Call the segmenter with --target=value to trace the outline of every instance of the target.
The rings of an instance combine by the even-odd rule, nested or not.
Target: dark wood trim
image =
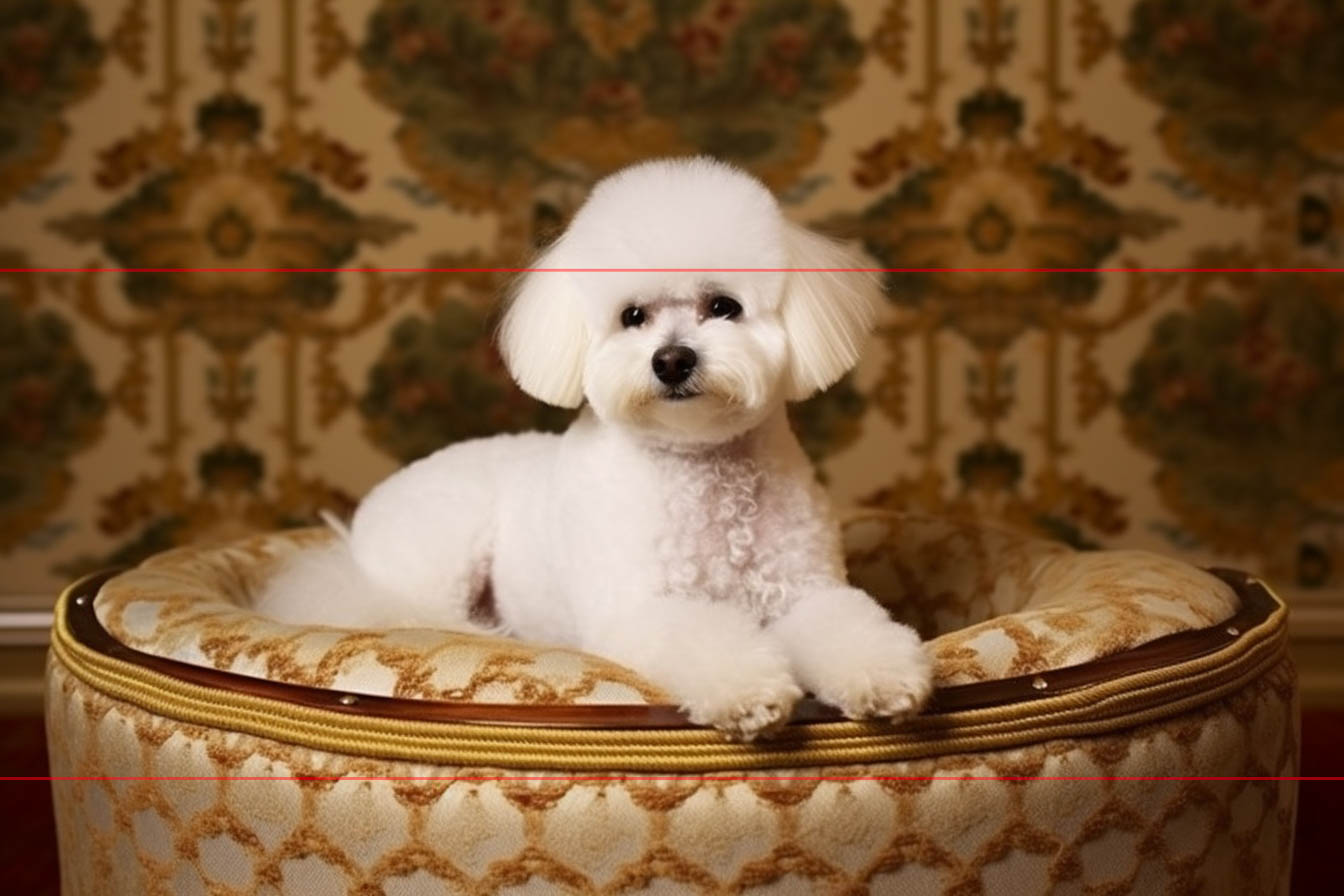
[[[273,681],[200,666],[139,651],[119,642],[104,628],[94,612],[94,600],[102,585],[119,571],[113,570],[84,578],[73,587],[64,608],[66,623],[75,641],[103,655],[197,685],[344,714],[432,722],[535,727],[613,729],[698,728],[672,705],[582,705],[546,706],[443,701],[382,697]],[[1280,604],[1262,584],[1243,572],[1215,568],[1211,572],[1229,584],[1241,598],[1241,606],[1230,620],[1202,629],[1175,633],[1122,652],[1080,664],[1040,673],[937,689],[925,714],[935,716],[966,710],[1028,703],[1201,657],[1222,649],[1265,621]],[[795,710],[791,725],[843,721],[843,717],[834,709],[808,697]]]

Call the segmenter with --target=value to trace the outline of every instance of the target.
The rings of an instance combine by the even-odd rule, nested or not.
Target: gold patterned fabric
[[[932,640],[936,680],[942,686],[1034,673],[1106,656],[1174,632],[1204,627],[1229,617],[1238,605],[1231,589],[1213,576],[1163,556],[1131,551],[1077,552],[1056,543],[989,527],[912,514],[866,512],[849,520],[845,528],[852,579]],[[152,654],[277,681],[387,696],[534,704],[667,703],[667,694],[621,666],[576,650],[539,647],[508,639],[426,630],[365,631],[279,624],[247,609],[268,573],[291,551],[329,537],[318,529],[253,537],[216,548],[174,550],[104,584],[95,604],[101,621],[120,642]]]
[[[1222,651],[1051,698],[1043,710],[1011,704],[931,717],[906,737],[876,734],[876,723],[807,724],[794,760],[775,758],[763,769],[742,756],[759,747],[713,747],[699,732],[551,731],[542,750],[527,727],[433,726],[412,750],[410,723],[296,707],[192,686],[72,643],[60,603],[48,678],[47,716],[64,894],[162,894],[815,893],[1287,893],[1297,789],[1298,743],[1295,675],[1283,649],[1282,608]],[[864,513],[845,524],[851,576],[931,636],[940,687],[1052,670],[1230,619],[1238,594],[1214,577],[1162,557],[1126,552],[1082,553],[1004,530],[909,514]],[[103,584],[92,607],[113,639],[148,653],[197,665],[333,690],[484,704],[658,703],[666,699],[630,671],[582,653],[424,630],[382,632],[281,626],[250,613],[247,602],[278,557],[328,536],[308,530],[165,554]],[[651,772],[587,762],[588,750],[635,754],[660,737],[664,743]],[[424,756],[471,753],[472,736],[519,760],[448,761]],[[1131,708],[1127,723],[1077,714],[1111,703]]]
[[[715,776],[546,773],[493,767],[445,767],[335,754],[163,717],[103,695],[54,665],[50,676],[48,722],[53,775],[79,777],[54,783],[64,894],[429,894],[555,893],[986,894],[1084,893],[1287,894],[1297,784],[1272,780],[1134,780],[1183,776],[1289,777],[1298,771],[1293,669],[1285,661],[1229,697],[1162,721],[1102,737],[1049,739],[1028,747],[905,762],[787,769]]]

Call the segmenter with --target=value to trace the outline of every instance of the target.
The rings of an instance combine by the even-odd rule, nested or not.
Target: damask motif
[[[847,11],[838,2],[719,0],[581,0],[566,4],[503,0],[445,4],[422,0],[386,0],[371,17],[360,55],[373,94],[404,117],[396,139],[409,161],[432,187],[455,204],[472,210],[499,206],[510,185],[560,178],[587,183],[625,164],[655,156],[703,152],[746,166],[777,188],[786,186],[816,155],[824,132],[816,112],[854,87],[862,49],[851,33]]]
[[[292,360],[302,337],[330,341],[378,320],[390,307],[370,298],[354,322],[342,327],[322,315],[335,302],[341,283],[337,272],[366,247],[386,244],[411,228],[388,215],[359,215],[325,189],[320,179],[344,191],[358,191],[365,183],[360,154],[318,131],[300,129],[298,114],[303,104],[292,67],[278,80],[285,100],[268,134],[262,106],[238,90],[236,80],[254,59],[253,14],[244,2],[212,0],[201,22],[208,65],[221,77],[222,88],[194,107],[197,141],[187,147],[179,118],[181,78],[175,42],[166,43],[161,89],[151,100],[163,115],[157,126],[114,141],[98,154],[97,185],[106,190],[133,188],[101,213],[78,212],[49,222],[54,231],[74,242],[94,242],[122,271],[120,294],[137,314],[127,319],[112,309],[95,271],[52,277],[52,292],[69,300],[88,323],[124,344],[128,358],[112,392],[116,405],[140,426],[148,425],[146,342],[162,350],[163,414],[153,421],[163,434],[140,459],[160,467],[137,475],[118,468],[102,482],[96,523],[103,534],[121,540],[109,553],[67,558],[55,568],[66,575],[110,563],[132,562],[176,544],[210,540],[311,521],[318,510],[349,511],[353,501],[341,487],[300,469],[296,461],[310,450],[298,435],[298,369]],[[279,332],[290,358],[282,388],[281,456],[269,457],[240,432],[257,406],[257,372],[246,356],[261,337]],[[211,444],[188,446],[190,413],[182,401],[183,336],[192,329],[214,353],[211,362],[192,371],[204,380],[207,414],[222,431]],[[145,24],[132,3],[117,24],[121,59],[134,71],[140,59],[134,48]]]
[[[74,240],[98,240],[110,258],[129,269],[121,286],[129,302],[148,312],[172,318],[194,329],[221,351],[239,351],[291,314],[318,313],[330,305],[338,292],[334,270],[350,261],[362,243],[387,243],[409,227],[384,216],[359,216],[322,190],[319,184],[255,143],[262,126],[260,107],[240,96],[225,92],[201,105],[196,116],[202,142],[193,152],[143,181],[134,194],[97,216],[79,214],[55,223],[60,232]]]
[[[467,304],[450,298],[440,304],[429,321],[419,317],[404,318],[393,327],[383,353],[368,371],[368,387],[359,405],[370,441],[405,463],[457,441],[525,429],[558,430],[568,422],[573,413],[541,404],[520,391],[509,378],[488,336],[490,328],[486,315]]]
[[[1191,308],[1169,313],[1154,326],[1150,341],[1135,361],[1121,405],[1130,437],[1162,462],[1156,481],[1163,499],[1187,529],[1219,551],[1233,554],[1264,550],[1280,570],[1305,584],[1321,575],[1293,569],[1293,558],[1303,557],[1303,534],[1340,533],[1344,520],[1339,510],[1344,504],[1344,405],[1344,293],[1335,277],[1268,273],[1200,278],[1191,293]],[[1341,561],[1318,550],[1305,552],[1314,563]]]
[[[888,271],[889,294],[896,311],[879,331],[889,356],[874,391],[875,406],[897,425],[909,424],[907,355],[918,351],[924,374],[923,414],[911,452],[917,461],[862,498],[865,504],[891,508],[912,506],[966,516],[994,516],[1084,548],[1125,532],[1129,522],[1121,496],[1088,474],[1064,467],[1062,391],[1056,384],[1067,376],[1064,340],[1078,340],[1073,362],[1077,416],[1086,425],[1110,404],[1112,389],[1091,355],[1100,336],[1121,328],[1159,298],[1160,292],[1137,272],[1130,274],[1119,311],[1092,311],[1103,282],[1098,271],[1128,243],[1152,239],[1173,227],[1175,220],[1149,209],[1124,209],[1100,189],[1123,185],[1131,176],[1123,148],[1064,116],[1058,1],[1041,10],[1044,102],[1030,135],[1022,133],[1027,117],[1023,99],[1003,86],[998,72],[1013,59],[1023,40],[1015,10],[989,0],[967,6],[967,51],[982,72],[982,83],[956,102],[957,138],[948,140],[940,109],[942,48],[936,39],[943,6],[928,3],[923,84],[912,97],[924,110],[915,126],[898,122],[890,135],[858,152],[853,182],[866,190],[895,182],[860,211],[835,214],[830,221],[839,232],[858,238]],[[944,388],[937,385],[949,331],[970,346],[976,359],[965,366],[963,411],[976,435],[958,446],[948,446]],[[1044,349],[1033,373],[1045,381],[1043,419],[1032,427],[1038,445],[1017,445],[1001,428],[1019,413],[1025,339],[1044,336]],[[890,4],[878,32],[885,62],[901,70],[906,29],[898,2]],[[1105,52],[1096,35],[1103,26],[1095,9],[1082,20],[1094,53]]]
[[[12,199],[56,156],[66,138],[68,127],[61,117],[64,109],[87,95],[96,86],[105,49],[91,32],[88,13],[82,6],[69,0],[10,0],[0,6],[0,204]]]
[[[48,513],[60,505],[72,480],[66,465],[71,455],[91,444],[97,437],[107,403],[95,385],[92,368],[75,343],[68,320],[50,311],[25,312],[24,292],[23,278],[12,275],[0,281],[0,549],[8,549],[40,524]],[[6,261],[14,258],[5,252]]]
[[[1344,148],[1344,80],[1337,75],[1344,52],[1344,8],[1334,0],[1192,0],[1140,0],[1131,10],[1129,31],[1121,43],[1131,84],[1168,109],[1158,128],[1164,145],[1186,175],[1217,200],[1237,204],[1271,201],[1279,190],[1305,176],[1323,172],[1339,172]]]
[[[819,461],[856,441],[862,433],[862,419],[869,407],[868,397],[854,385],[852,376],[846,376],[822,392],[803,402],[790,404],[788,408],[790,422],[803,448],[814,461]]]
[[[1116,250],[1125,236],[1152,237],[1171,224],[1152,213],[1122,211],[1102,195],[1088,189],[1076,174],[1018,139],[1024,113],[1021,100],[997,88],[981,88],[959,104],[960,143],[953,149],[933,153],[930,163],[908,174],[891,190],[854,217],[843,217],[839,226],[860,238],[884,267],[899,269],[888,276],[889,294],[896,303],[926,308],[981,350],[1003,350],[1027,328],[1048,323],[1056,309],[1084,305],[1094,299],[1101,278],[1092,271]]]
[[[158,476],[143,476],[102,496],[95,521],[101,533],[119,540],[114,548],[106,553],[73,555],[57,565],[54,571],[68,579],[111,566],[133,565],[156,554],[191,543],[216,543],[257,532],[308,525],[324,510],[346,518],[353,510],[357,501],[350,493],[321,479],[281,473],[272,491],[265,488],[267,467],[265,457],[241,441],[225,440],[201,452],[197,457],[194,481],[174,472]]]
[[[1303,178],[1287,189],[1280,190],[1265,207],[1263,257],[1287,266],[1296,266],[1329,268],[1344,259],[1344,175],[1323,174]]]
[[[1161,462],[1153,482],[1165,507],[1180,521],[1168,533],[1175,544],[1259,557],[1268,573],[1309,589],[1335,583],[1344,565],[1339,508],[1344,491],[1338,418],[1344,405],[1344,379],[1336,346],[1341,330],[1339,276],[1274,273],[1275,269],[1327,267],[1339,263],[1339,178],[1344,158],[1344,83],[1331,75],[1344,48],[1342,10],[1326,0],[1287,0],[1278,3],[1142,0],[1131,11],[1129,32],[1120,43],[1132,84],[1165,107],[1158,134],[1184,177],[1215,202],[1256,207],[1262,212],[1261,238],[1251,247],[1205,247],[1194,252],[1192,267],[1245,269],[1245,274],[1222,276],[1196,274],[1184,285],[1189,307],[1161,317],[1132,366],[1129,387],[1121,403],[1129,436]]]

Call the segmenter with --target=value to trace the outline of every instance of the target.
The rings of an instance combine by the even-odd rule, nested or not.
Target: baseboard
[[[1344,637],[1325,638],[1317,637],[1304,638],[1292,637],[1290,641],[1291,653],[1297,666],[1299,681],[1299,689],[1302,705],[1307,708],[1344,709]]]
[[[0,715],[36,715],[42,712],[45,663],[52,617],[50,607],[51,597],[22,600],[8,599],[0,607]]]
[[[19,716],[38,715],[42,714],[46,655],[47,646],[0,644],[0,716]]]

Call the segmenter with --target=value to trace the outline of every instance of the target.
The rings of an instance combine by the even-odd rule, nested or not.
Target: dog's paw
[[[744,686],[731,687],[726,684],[720,692],[703,694],[684,702],[682,708],[693,722],[716,728],[731,741],[748,742],[773,733],[787,723],[795,703],[802,697],[802,690],[786,673]]]
[[[932,691],[932,664],[913,630],[893,625],[889,634],[884,632],[882,637],[865,639],[863,647],[833,658],[813,688],[818,699],[838,708],[850,719],[886,718],[895,722],[916,714],[926,703]]]

